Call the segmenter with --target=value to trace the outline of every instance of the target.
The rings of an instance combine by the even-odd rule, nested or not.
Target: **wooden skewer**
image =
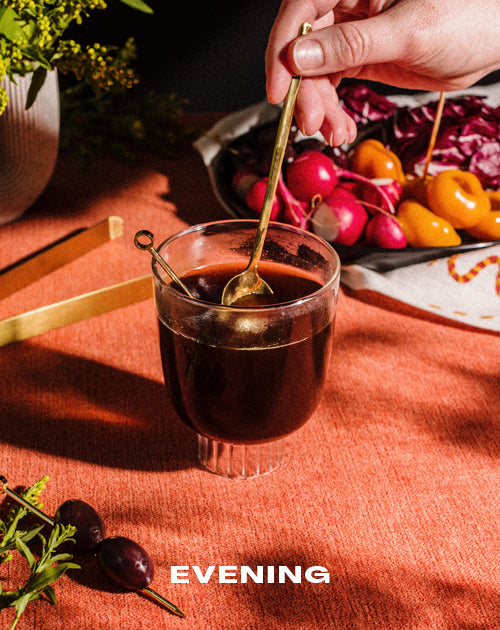
[[[423,174],[422,179],[423,177],[424,181],[428,174],[428,171],[432,157],[432,155],[435,145],[442,116],[445,101],[446,93],[441,91],[440,97],[437,108],[428,148],[425,162]]]

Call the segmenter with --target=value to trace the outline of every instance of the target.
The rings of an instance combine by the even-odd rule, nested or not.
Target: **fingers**
[[[367,19],[351,23],[346,21],[333,26],[333,6],[347,4],[325,0],[303,0],[300,4],[300,17],[297,10],[298,3],[293,0],[284,0],[272,30],[266,52],[267,97],[270,103],[279,103],[285,98],[292,74],[298,74],[312,79],[303,79],[296,108],[295,117],[304,135],[311,135],[320,130],[328,143],[337,144],[354,140],[356,133],[355,124],[339,105],[334,85],[334,78],[343,76],[343,71],[358,67],[372,54],[373,42],[385,38],[383,25],[366,25]],[[314,26],[311,34],[297,37],[298,19],[302,22],[308,21]]]
[[[301,85],[295,111],[295,118],[300,130],[304,135],[309,136],[320,130],[326,142],[332,145],[339,145],[345,142],[353,142],[356,136],[356,126],[354,122],[339,105],[338,98],[334,86],[326,76],[319,79],[303,79]]]
[[[333,73],[339,73],[354,68],[391,61],[399,60],[407,51],[405,37],[393,37],[392,21],[387,14],[368,19],[341,23],[314,32],[292,41],[287,50],[286,57],[286,62],[292,73],[300,74],[304,76],[314,76]],[[401,41],[405,41],[405,46],[401,48]]]
[[[266,85],[268,100],[272,103],[279,103],[284,99],[291,79],[291,75],[286,56],[286,50],[289,45],[297,36],[301,24],[308,22],[313,26],[313,30],[327,26],[333,23],[332,5],[336,5],[339,0],[283,0],[277,17],[271,30],[265,55],[266,79]]]
[[[310,76],[332,73],[339,73],[362,65],[395,60],[408,52],[406,47],[407,41],[400,33],[394,38],[394,30],[397,26],[398,18],[391,19],[390,11],[374,18],[333,24],[334,18],[335,6],[346,4],[327,0],[305,0],[300,3],[300,13],[294,0],[285,0],[271,31],[265,57],[267,83],[266,87],[268,98],[271,103],[277,103],[284,99],[292,73]],[[313,32],[297,38],[299,22],[310,22],[313,26]],[[399,19],[399,27],[401,32],[401,24],[404,20]]]

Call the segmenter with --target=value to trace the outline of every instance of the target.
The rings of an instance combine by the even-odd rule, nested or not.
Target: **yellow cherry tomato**
[[[408,199],[399,204],[397,212],[397,218],[405,236],[410,246],[415,247],[438,247],[455,246],[461,244],[461,239],[453,227],[447,220],[437,216],[427,208],[415,200]]]
[[[479,240],[500,240],[500,191],[490,191],[488,195],[491,205],[491,209],[477,225],[467,229],[467,231],[470,235]]]
[[[354,148],[350,158],[350,168],[354,172],[370,179],[385,179],[389,178],[403,184],[405,180],[405,176],[403,170],[399,157],[394,153],[385,147],[382,142],[374,139],[368,139],[361,142]]]
[[[467,229],[479,223],[491,209],[491,202],[479,179],[471,172],[452,169],[440,172],[430,181],[427,189],[428,207],[437,215],[449,221],[457,229]]]
[[[431,176],[421,177],[413,177],[409,176],[403,186],[402,199],[412,199],[427,207],[428,206],[427,195],[427,189],[432,178]]]
[[[495,211],[500,210],[500,190],[496,191],[488,191],[487,193],[490,200],[491,208],[491,210]]]

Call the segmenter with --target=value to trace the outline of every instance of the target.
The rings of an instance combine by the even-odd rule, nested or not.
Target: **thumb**
[[[287,50],[287,62],[292,73],[307,76],[311,76],[341,72],[362,66],[398,60],[403,52],[408,50],[408,38],[399,30],[399,35],[394,37],[395,29],[399,27],[387,12],[368,19],[341,23],[305,35],[291,42]]]

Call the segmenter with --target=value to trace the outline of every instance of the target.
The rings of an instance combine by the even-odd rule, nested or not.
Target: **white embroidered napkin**
[[[342,270],[341,281],[352,290],[368,289],[423,310],[472,326],[500,332],[500,244],[490,247],[463,253],[450,257],[413,265],[381,273],[356,265],[345,266]]]

